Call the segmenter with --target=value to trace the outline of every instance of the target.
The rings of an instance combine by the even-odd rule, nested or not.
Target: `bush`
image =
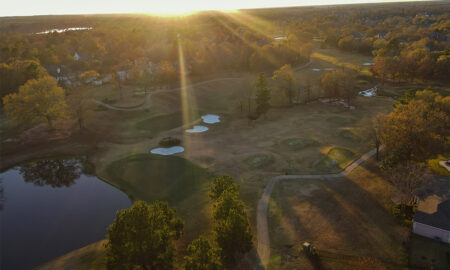
[[[161,139],[159,143],[159,146],[164,147],[169,147],[176,146],[181,144],[181,140],[180,140],[176,138],[170,137],[166,137],[162,139]]]

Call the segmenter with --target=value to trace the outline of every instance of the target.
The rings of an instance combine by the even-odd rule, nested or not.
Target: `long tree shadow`
[[[374,257],[392,265],[398,265],[398,252],[402,247],[400,243],[402,239],[398,234],[398,225],[392,215],[374,194],[365,189],[360,182],[350,178],[315,180],[321,188],[312,192],[313,197],[295,198],[297,204],[304,200],[308,201],[312,206],[306,211],[314,211],[311,220],[302,219],[301,214],[294,210],[291,203],[283,203],[284,213],[295,220],[293,224],[298,234],[298,239],[311,241],[318,244],[319,255],[321,249],[337,254],[341,254],[351,256],[363,256]],[[288,191],[288,196],[284,195],[283,201],[298,195]],[[298,180],[300,185],[302,180]],[[312,224],[317,222],[320,224]]]

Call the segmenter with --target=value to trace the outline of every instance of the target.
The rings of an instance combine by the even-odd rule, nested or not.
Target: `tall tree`
[[[187,251],[187,256],[184,257],[186,270],[216,270],[223,269],[222,265],[219,259],[220,257],[220,249],[212,247],[209,240],[202,236],[195,240],[188,246]]]
[[[0,96],[3,96],[12,92],[17,91],[20,86],[24,84],[31,79],[38,79],[48,75],[46,70],[42,67],[38,61],[30,60],[16,60],[8,64],[6,63],[0,63]]]
[[[289,105],[292,105],[293,100],[294,96],[294,90],[295,80],[292,69],[290,65],[283,65],[280,69],[275,71],[272,78],[275,82],[276,88],[279,92],[282,92],[285,96]]]
[[[13,93],[3,97],[4,110],[7,116],[18,125],[46,122],[50,128],[53,128],[53,121],[66,118],[67,114],[67,105],[65,101],[65,92],[63,88],[57,86],[57,82],[51,77],[47,76],[36,80],[32,79],[19,88],[18,93]]]
[[[411,160],[416,161],[423,161],[445,149],[448,142],[450,131],[450,121],[449,114],[443,110],[437,105],[433,106],[425,101],[418,99],[414,99],[406,104],[398,104],[393,112],[387,115],[383,123],[383,132],[381,138],[383,144],[385,145],[388,156],[384,161],[384,166],[390,167],[399,162]]]
[[[214,200],[218,194],[219,196],[215,201],[213,214],[215,226],[214,227],[216,241],[221,249],[221,257],[222,261],[227,267],[232,268],[239,259],[252,248],[252,235],[250,231],[250,227],[244,203],[238,199],[238,186],[232,183],[232,179],[228,178],[220,180],[216,180],[210,193],[214,195],[210,197]]]
[[[270,107],[270,88],[268,87],[267,76],[263,73],[259,73],[255,83],[256,95],[256,113],[259,115],[265,115],[269,109]]]
[[[118,211],[114,222],[108,229],[106,248],[107,265],[108,269],[134,269],[139,268],[152,270],[161,269],[172,269],[174,258],[174,241],[180,238],[183,228],[183,221],[175,215],[175,210],[168,206],[167,202],[157,201],[150,205],[147,204],[143,201],[137,201],[131,208]]]
[[[232,190],[230,191],[237,192],[239,189],[239,185],[235,184],[232,177],[228,175],[223,175],[213,179],[213,181],[210,192],[210,198],[214,200],[217,200],[222,194],[224,192],[227,190]]]

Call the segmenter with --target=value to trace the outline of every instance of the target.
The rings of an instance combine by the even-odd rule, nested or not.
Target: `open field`
[[[302,242],[311,242],[317,249],[323,269],[343,269],[347,266],[354,264],[360,257],[370,257],[380,260],[390,269],[406,269],[408,264],[406,247],[401,243],[406,242],[409,234],[409,228],[400,226],[390,212],[392,204],[390,198],[393,188],[384,180],[379,175],[376,163],[372,160],[362,165],[345,178],[335,179],[287,180],[282,181],[275,187],[272,199],[269,206],[269,224],[271,243],[271,255],[270,269],[316,269],[301,249]]]

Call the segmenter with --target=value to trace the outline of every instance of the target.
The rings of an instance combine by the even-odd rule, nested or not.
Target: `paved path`
[[[267,216],[269,200],[274,187],[277,182],[281,180],[286,180],[315,179],[323,179],[338,178],[346,176],[362,163],[371,157],[376,154],[376,149],[373,149],[360,157],[360,158],[356,160],[339,173],[330,174],[312,175],[282,175],[276,176],[271,178],[267,184],[261,197],[258,203],[257,210],[257,250],[260,260],[264,266],[268,263],[270,256],[270,242],[268,226],[268,221]]]
[[[97,104],[98,104],[106,108],[119,111],[135,111],[144,110],[149,108],[152,106],[152,102],[151,97],[155,94],[167,92],[180,91],[181,87],[177,88],[176,88],[165,90],[159,90],[150,92],[146,95],[146,99],[144,103],[140,106],[131,108],[127,108],[117,107],[103,102],[98,100],[96,100]],[[238,77],[231,77],[229,78],[220,78],[204,81],[198,83],[192,84],[187,86],[187,88],[191,87],[195,87],[199,86],[213,82],[219,81],[238,80],[242,79]]]
[[[120,111],[135,111],[144,110],[149,108],[152,106],[152,102],[151,97],[155,94],[166,92],[180,91],[181,87],[177,88],[176,88],[165,90],[159,90],[150,92],[146,95],[146,99],[144,103],[140,106],[136,107],[128,108],[119,107],[108,104],[103,102],[99,100],[96,100],[97,104],[98,104],[108,109],[110,109]],[[199,86],[213,82],[221,81],[238,80],[243,79],[240,77],[229,77],[225,78],[220,78],[203,81],[201,82],[188,85],[187,88],[191,87],[195,87]],[[305,68],[311,64],[312,64],[312,60],[309,61],[309,62],[303,65],[297,67],[293,69],[293,71],[297,71],[302,69]]]

